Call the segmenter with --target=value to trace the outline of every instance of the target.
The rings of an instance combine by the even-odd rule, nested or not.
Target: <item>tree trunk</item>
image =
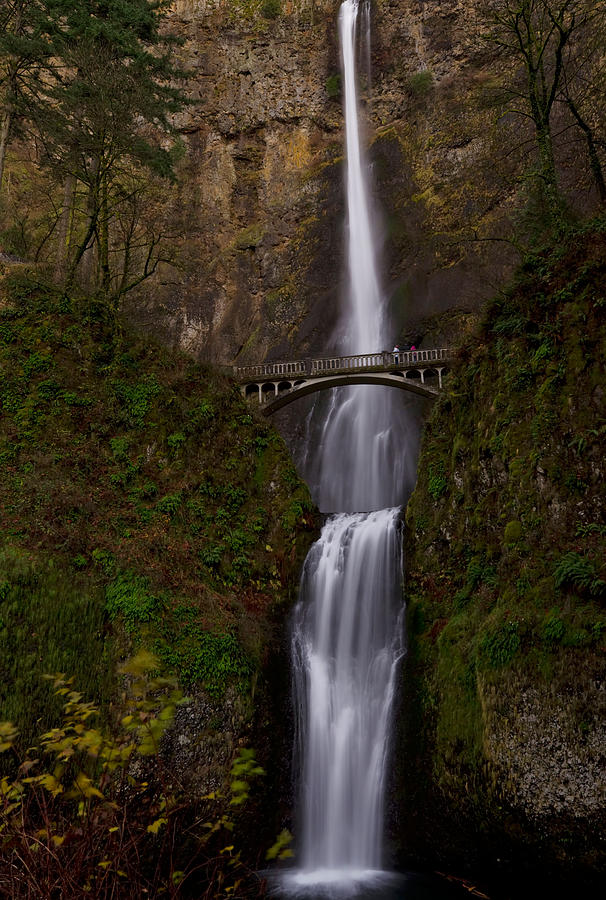
[[[559,190],[553,145],[549,112],[542,100],[540,87],[537,82],[537,72],[529,69],[528,74],[529,98],[531,113],[535,128],[539,160],[539,175],[541,187],[541,191],[545,204],[549,226],[557,233],[562,227],[564,215],[564,204]]]
[[[71,264],[68,277],[66,281],[66,287],[70,287],[74,282],[78,267],[88,250],[92,254],[93,245],[91,241],[96,233],[98,210],[90,216],[86,234],[84,238],[79,245],[73,261]],[[88,265],[84,266],[83,279],[86,280],[89,276]]]
[[[4,174],[6,155],[12,121],[12,112],[10,109],[5,112],[0,125],[0,192],[2,188]]]
[[[101,210],[101,192],[99,180],[100,161],[96,157],[91,163],[91,179],[89,184],[88,205],[89,224],[86,241],[81,244],[79,250],[79,258],[82,262],[82,285],[86,291],[91,292],[95,257],[95,236],[98,244],[99,224],[99,218]]]
[[[104,174],[102,179],[100,203],[101,207],[99,226],[99,248],[102,288],[105,296],[109,295],[111,275],[110,277],[109,254],[109,218],[107,177]]]
[[[606,204],[606,184],[602,167],[598,153],[592,130],[582,117],[576,106],[571,98],[567,97],[566,102],[579,127],[583,132],[586,140],[591,171],[595,182],[601,204]]]
[[[559,189],[551,133],[548,125],[537,123],[537,141],[539,150],[540,172],[543,193],[547,207],[548,215],[552,224],[557,228],[562,225],[563,215],[563,201]]]
[[[63,280],[66,273],[69,260],[74,207],[74,203],[76,183],[75,176],[69,175],[65,178],[63,204],[58,226],[58,241],[57,262],[55,272],[55,278],[59,281]]]

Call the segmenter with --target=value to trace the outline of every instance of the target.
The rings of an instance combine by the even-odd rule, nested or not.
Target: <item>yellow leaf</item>
[[[54,796],[56,796],[63,791],[63,787],[59,781],[50,773],[46,773],[38,777],[38,781],[41,785]]]
[[[147,826],[147,832],[154,834],[157,834],[159,830],[163,825],[167,824],[168,820],[166,817],[160,817],[151,824],[152,825]]]
[[[98,865],[99,867],[106,868],[111,865],[111,860],[105,860],[98,863]]]
[[[103,795],[97,788],[93,786],[90,779],[84,773],[80,772],[77,776],[74,783],[76,788],[83,794],[85,798],[89,799],[93,797],[103,799]]]

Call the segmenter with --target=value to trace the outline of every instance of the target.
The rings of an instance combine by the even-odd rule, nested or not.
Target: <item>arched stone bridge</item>
[[[447,373],[450,354],[448,349],[388,352],[271,363],[233,368],[234,376],[240,383],[242,394],[248,399],[258,400],[263,407],[263,414],[269,415],[304,395],[338,386],[357,384],[379,384],[409,391],[434,400],[443,384],[443,377]]]

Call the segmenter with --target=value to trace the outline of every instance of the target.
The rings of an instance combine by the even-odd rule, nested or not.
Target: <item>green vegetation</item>
[[[23,210],[23,196],[12,211],[10,201],[2,204],[4,236],[17,252],[38,258],[44,246],[44,257],[53,263],[55,280],[69,288],[76,282],[103,298],[112,312],[116,311],[123,295],[154,273],[168,252],[161,221],[151,212],[154,179],[174,179],[174,166],[182,152],[181,142],[168,139],[175,133],[171,118],[185,107],[185,93],[176,85],[186,78],[173,56],[175,42],[162,27],[167,4],[141,0],[91,0],[84,4],[75,0],[0,0],[0,193],[7,151],[12,139],[33,134],[40,151],[25,166],[18,183],[30,181],[37,196],[32,205],[41,211],[35,234]]]
[[[427,95],[433,86],[434,81],[433,74],[430,70],[424,69],[410,76],[407,83],[408,88],[414,96],[422,97]]]
[[[261,7],[261,14],[267,19],[275,19],[279,17],[281,13],[281,0],[263,0]]]
[[[218,700],[229,684],[245,693],[259,669],[267,644],[273,608],[294,594],[299,565],[309,540],[303,534],[315,524],[308,492],[297,477],[281,439],[271,427],[251,416],[237,389],[222,376],[188,358],[113,330],[102,305],[69,297],[25,276],[4,282],[0,302],[0,456],[4,473],[0,489],[0,661],[5,675],[0,693],[0,709],[30,740],[38,717],[44,726],[57,711],[47,707],[38,682],[41,671],[70,671],[103,708],[112,694],[115,656],[131,646],[153,649],[167,671],[175,673],[188,688],[200,686]]]
[[[435,467],[430,465],[430,470],[427,490],[431,498],[436,501],[446,493],[448,485],[444,472],[444,466],[440,463]]]
[[[329,98],[334,99],[339,98],[341,94],[341,76],[337,73],[329,75],[326,81],[326,92]]]
[[[595,599],[606,596],[606,582],[598,577],[596,563],[585,558],[575,551],[569,551],[558,562],[554,571],[554,580],[557,588],[570,588]]]
[[[498,50],[502,64],[499,96],[504,109],[520,118],[520,128],[531,125],[530,137],[535,147],[535,161],[528,173],[537,202],[534,208],[535,216],[542,219],[554,235],[563,229],[567,217],[566,204],[560,183],[563,179],[556,148],[556,110],[568,118],[567,128],[576,130],[589,164],[592,180],[602,203],[606,202],[606,183],[600,157],[600,131],[594,121],[593,108],[603,89],[603,55],[606,20],[603,6],[584,0],[504,0],[498,7],[487,12],[487,27],[484,37]],[[518,77],[521,67],[524,78]]]
[[[499,715],[509,722],[514,735],[525,689],[558,698],[558,714],[567,715],[566,727],[573,734],[592,734],[586,711],[591,674],[600,671],[606,646],[606,577],[603,440],[606,430],[603,397],[603,373],[606,360],[606,221],[602,218],[573,233],[557,247],[529,257],[511,287],[488,305],[480,332],[467,342],[434,408],[424,435],[417,487],[408,507],[409,678],[414,679],[417,706],[410,711],[415,739],[421,735],[424,776],[412,790],[434,792],[476,831],[509,828],[501,810],[514,789],[498,785],[502,774],[486,747]],[[512,812],[510,837],[531,832]],[[430,802],[424,794],[417,803]]]

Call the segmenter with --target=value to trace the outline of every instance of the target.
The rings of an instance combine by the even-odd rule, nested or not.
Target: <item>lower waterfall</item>
[[[402,652],[400,618],[401,572],[401,537],[398,526],[399,508],[364,514],[342,514],[330,518],[308,557],[304,569],[300,601],[295,612],[292,654],[299,720],[297,730],[301,777],[302,834],[301,864],[308,880],[357,876],[361,871],[381,869],[385,765],[396,667]]]

